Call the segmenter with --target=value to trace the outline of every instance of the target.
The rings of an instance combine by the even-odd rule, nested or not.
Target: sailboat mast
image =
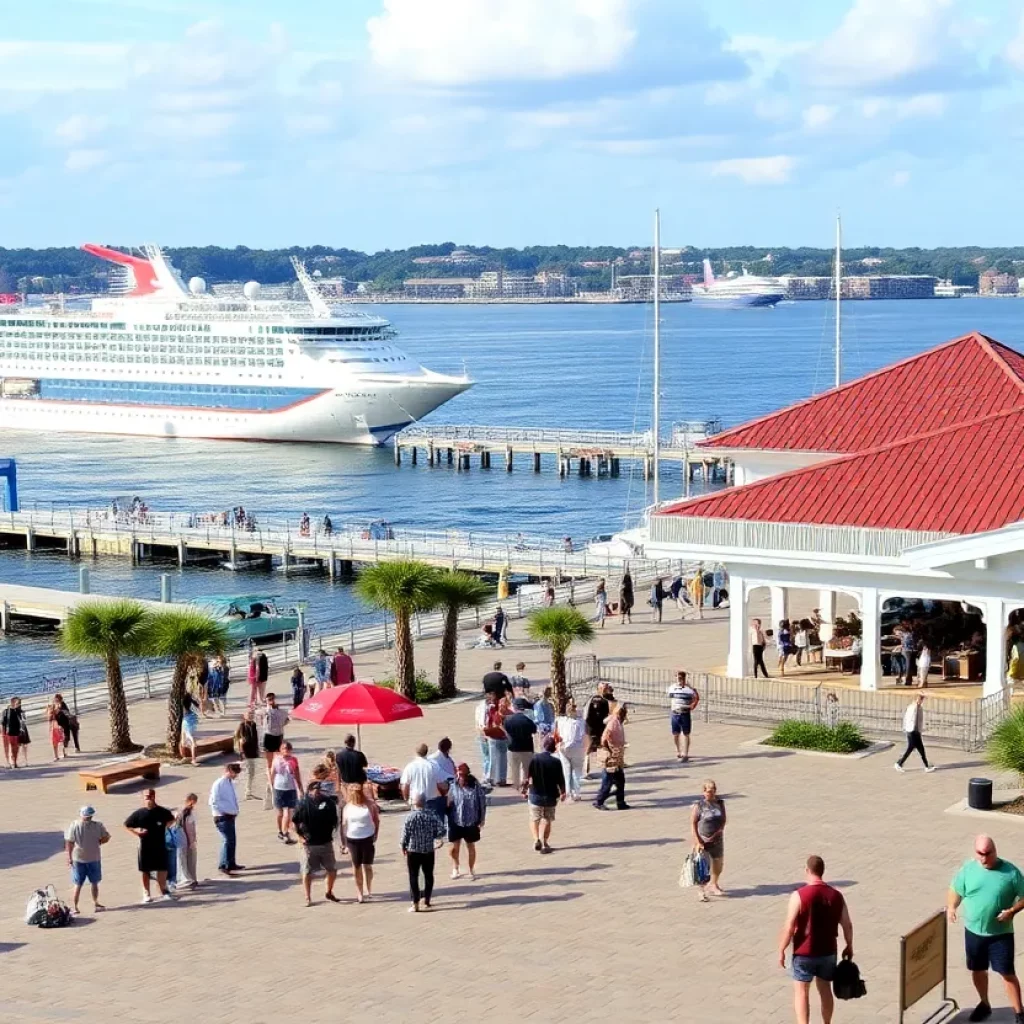
[[[841,231],[841,217],[837,215],[836,230],[835,275],[835,293],[836,299],[835,322],[835,387],[837,388],[841,385],[842,377],[841,311],[842,264],[841,257],[842,236]]]
[[[653,271],[654,348],[652,429],[653,453],[653,505],[657,506],[660,498],[659,487],[660,445],[660,364],[661,360],[660,343],[660,306],[661,278],[660,255],[660,210],[656,209],[654,226]]]

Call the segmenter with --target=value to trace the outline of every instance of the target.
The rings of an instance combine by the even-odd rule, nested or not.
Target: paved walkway
[[[115,837],[105,851],[103,896],[110,910],[59,932],[30,929],[21,922],[29,891],[51,881],[67,892],[60,834],[85,799],[73,772],[99,759],[107,728],[102,714],[83,720],[84,755],[63,765],[43,764],[45,739],[37,727],[30,770],[0,773],[0,963],[6,1020],[103,1022],[117,1015],[141,1024],[239,1024],[372,1018],[376,1024],[474,1020],[769,1022],[791,1020],[790,983],[776,965],[775,940],[789,891],[800,881],[805,856],[820,853],[848,896],[855,921],[857,958],[868,983],[868,998],[839,1008],[836,1021],[896,1021],[898,935],[942,905],[948,879],[970,850],[977,819],[946,815],[942,810],[963,794],[979,763],[950,751],[936,751],[942,772],[895,774],[890,751],[853,763],[740,746],[758,732],[730,725],[697,725],[694,764],[677,765],[664,717],[641,716],[629,726],[628,812],[597,812],[587,803],[560,807],[550,857],[533,853],[523,802],[507,793],[496,794],[480,848],[478,881],[449,880],[446,848],[440,852],[435,914],[408,915],[404,867],[397,849],[400,814],[389,811],[381,828],[375,903],[331,905],[302,906],[295,851],[277,841],[272,815],[257,802],[242,803],[238,859],[249,868],[234,880],[215,876],[217,840],[205,803],[219,766],[168,768],[160,787],[160,802],[175,807],[191,789],[200,795],[200,873],[210,884],[171,905],[139,906],[134,841],[120,825],[140,799],[141,783],[88,796]],[[715,777],[729,807],[724,883],[731,896],[705,904],[677,885],[689,809],[705,776]],[[607,626],[598,653],[654,667],[720,657],[725,621]],[[423,720],[363,730],[370,759],[402,765],[418,742],[452,736],[456,758],[476,763],[471,702],[428,709]],[[342,733],[297,723],[288,729],[306,770],[323,746],[339,744]],[[162,732],[164,705],[154,701],[130,708],[135,738],[151,742]],[[990,825],[1004,855],[1024,862],[1024,827],[1015,819]],[[959,928],[950,933],[952,994],[969,1004]],[[521,655],[537,678],[544,677],[543,651],[514,646],[500,656],[509,665]],[[490,651],[473,651],[461,659],[466,686],[495,657]],[[353,893],[347,867],[338,884],[342,897]],[[422,664],[433,668],[432,645],[424,645]],[[383,668],[365,660],[359,674]]]

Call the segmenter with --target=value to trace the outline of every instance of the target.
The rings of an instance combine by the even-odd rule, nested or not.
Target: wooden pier
[[[59,590],[37,587],[0,584],[0,632],[7,633],[11,631],[13,618],[62,624],[74,609],[84,604],[114,600],[112,596]],[[157,601],[139,600],[140,604],[152,610],[166,609],[168,605]]]
[[[552,457],[560,479],[576,473],[582,477],[619,477],[623,461],[640,462],[645,481],[653,475],[654,447],[651,431],[632,433],[628,432],[469,425],[430,425],[416,424],[398,433],[394,439],[395,464],[400,466],[405,452],[413,466],[417,465],[421,449],[428,466],[454,465],[456,472],[468,471],[475,457],[481,469],[490,469],[494,460],[509,473],[513,472],[516,456],[528,456],[533,473],[541,473],[543,456]],[[727,483],[731,467],[727,460],[697,447],[700,441],[722,429],[718,420],[676,424],[660,444],[659,461],[680,464],[685,482],[700,474],[706,483],[716,479]]]
[[[384,538],[374,537],[370,528],[348,525],[335,528],[328,534],[312,525],[304,533],[298,521],[258,518],[252,530],[225,523],[220,515],[146,512],[142,517],[119,516],[102,509],[55,509],[0,513],[0,546],[31,551],[41,549],[65,551],[70,557],[92,557],[105,554],[129,558],[134,562],[158,558],[174,559],[181,565],[213,560],[237,563],[241,557],[260,559],[285,569],[300,564],[320,563],[330,576],[352,571],[353,565],[412,558],[437,566],[493,575],[502,570],[535,578],[566,579],[616,574],[628,564],[632,572],[648,566],[641,553],[629,558],[566,547],[564,540],[459,531],[430,531],[386,527]]]

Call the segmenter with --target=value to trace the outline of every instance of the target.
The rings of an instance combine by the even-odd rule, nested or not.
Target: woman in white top
[[[608,598],[605,580],[601,579],[598,584],[595,595],[596,619],[602,629],[604,628],[608,609]]]
[[[801,665],[808,659],[809,637],[809,632],[802,620],[797,627],[794,634],[794,645],[796,649],[796,664]]]
[[[289,834],[293,812],[297,805],[298,794],[302,789],[301,772],[297,760],[294,756],[292,744],[286,741],[282,745],[281,750],[274,757],[268,773],[273,795],[273,806],[277,813],[278,838],[290,846],[296,842]]]
[[[373,868],[376,841],[379,830],[379,811],[375,803],[368,803],[362,785],[355,784],[348,787],[346,802],[342,811],[341,832],[343,847],[347,847],[352,863],[358,903],[362,903],[372,897]]]
[[[562,714],[555,718],[554,730],[558,740],[557,752],[562,764],[565,777],[566,787],[572,801],[581,800],[581,786],[585,771],[584,765],[586,753],[586,730],[584,721],[577,709],[575,701],[570,697]]]

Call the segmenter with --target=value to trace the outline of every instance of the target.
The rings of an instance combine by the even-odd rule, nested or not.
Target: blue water
[[[524,458],[511,475],[497,459],[493,470],[456,473],[454,467],[394,466],[392,451],[325,445],[260,444],[0,432],[0,455],[17,457],[23,506],[105,504],[115,495],[142,495],[152,508],[206,510],[242,505],[264,515],[330,514],[337,524],[383,518],[410,526],[519,531],[583,538],[615,529],[646,504],[645,484],[634,469],[617,478],[559,478],[550,466],[535,476]],[[376,308],[400,330],[402,347],[427,367],[454,373],[466,366],[478,384],[431,416],[433,422],[641,430],[650,427],[652,323],[650,307],[533,305],[441,306],[397,305]],[[663,306],[662,427],[678,420],[720,417],[727,426],[744,421],[832,386],[834,311],[826,302],[786,303],[773,309],[723,310],[675,303]],[[964,299],[960,300],[847,302],[843,306],[844,378],[849,379],[976,329],[1024,350],[1024,301]],[[132,568],[123,559],[103,558],[91,563],[92,591],[158,597],[160,572],[172,573],[176,597],[260,590],[308,599],[313,621],[364,613],[346,584],[324,578],[157,565]],[[78,564],[59,554],[0,552],[0,581],[77,589]],[[0,639],[0,688],[44,675],[55,667],[50,637],[20,634]],[[683,491],[679,467],[664,467],[662,496]]]

